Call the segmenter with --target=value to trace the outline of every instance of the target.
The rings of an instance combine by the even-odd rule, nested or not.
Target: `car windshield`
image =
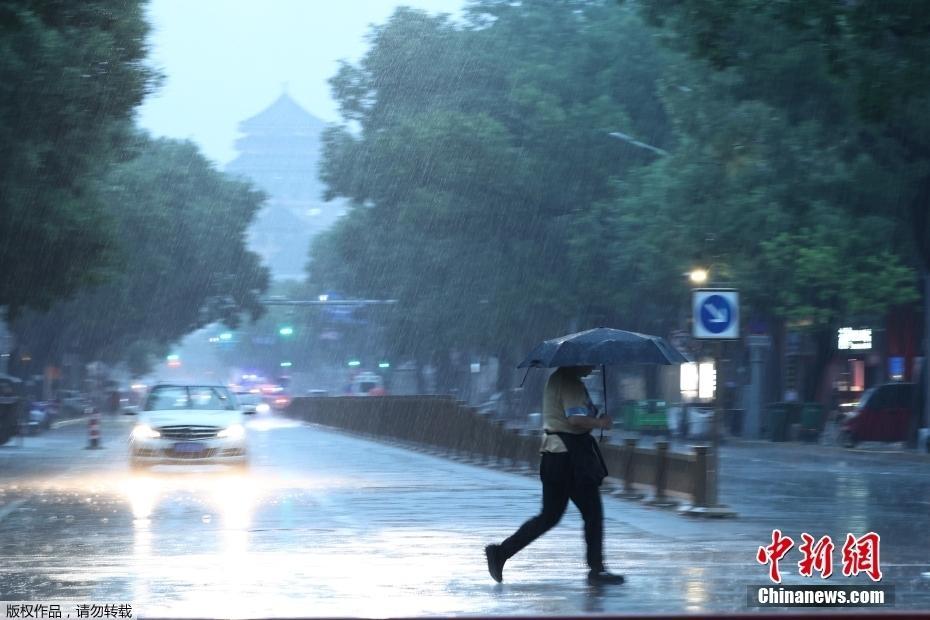
[[[215,411],[235,409],[235,402],[226,388],[213,386],[155,386],[151,391],[147,399],[145,407],[145,411],[178,410],[210,410]]]

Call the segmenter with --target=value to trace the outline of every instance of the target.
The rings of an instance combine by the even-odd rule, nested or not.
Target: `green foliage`
[[[196,329],[218,320],[237,327],[244,312],[256,318],[263,312],[258,297],[268,286],[268,272],[245,246],[245,231],[264,198],[259,192],[218,172],[190,143],[139,138],[135,157],[115,167],[104,179],[101,195],[113,214],[117,243],[110,249],[119,259],[106,284],[84,290],[70,301],[56,305],[48,313],[28,313],[12,327],[22,342],[28,343],[35,358],[53,361],[64,352],[79,350],[87,360],[118,361],[130,358],[135,366],[141,366],[147,350],[156,351]]]
[[[766,101],[794,122],[816,122],[847,145],[848,153],[866,154],[890,181],[883,186],[897,189],[879,201],[868,201],[865,212],[854,203],[849,210],[856,214],[880,213],[898,222],[897,236],[906,261],[930,270],[930,117],[926,113],[930,98],[930,4],[898,0],[877,2],[726,0],[643,0],[637,3],[651,21],[664,27],[669,43],[738,77],[730,92],[734,99]],[[855,197],[873,178],[865,177],[848,186],[847,191]]]
[[[847,214],[839,209],[820,206],[812,223],[790,232],[783,232],[760,244],[759,270],[772,276],[775,315],[800,324],[809,323],[814,327],[829,329],[844,321],[867,321],[881,316],[889,307],[915,301],[918,297],[914,284],[914,274],[883,240],[889,239],[889,223],[885,218],[869,217],[850,222]]]
[[[112,221],[94,184],[130,135],[131,113],[155,82],[154,72],[144,66],[146,26],[141,2],[102,0],[75,2],[15,0],[0,4],[0,148],[0,262],[4,272],[0,282],[0,304],[10,316],[27,306],[48,307],[54,300],[69,296],[86,284],[101,282],[111,261]]]
[[[351,213],[313,246],[310,283],[360,296],[393,297],[402,302],[387,332],[403,353],[422,355],[453,348],[495,352],[521,350],[541,338],[599,323],[663,334],[685,325],[689,311],[686,273],[696,265],[710,268],[712,283],[739,287],[749,316],[809,325],[823,333],[838,321],[874,321],[891,306],[916,300],[915,267],[927,264],[930,167],[926,146],[927,23],[919,3],[770,2],[759,0],[646,0],[637,3],[485,1],[470,4],[463,24],[403,8],[371,34],[371,49],[358,65],[344,65],[331,82],[347,124],[328,133],[322,174],[332,196],[348,196],[355,205]],[[606,137],[617,130],[669,152],[664,156]],[[636,18],[641,14],[657,28],[651,30]]]
[[[310,281],[322,288],[338,289],[350,295],[397,298],[400,309],[389,323],[388,337],[399,353],[423,357],[452,348],[498,351],[502,347],[525,347],[538,338],[563,332],[588,301],[579,296],[570,262],[570,223],[592,203],[611,195],[611,176],[642,165],[649,157],[607,136],[610,131],[629,132],[664,145],[669,127],[654,84],[663,60],[633,12],[606,2],[545,2],[519,3],[485,1],[469,4],[464,24],[400,8],[388,23],[373,30],[370,51],[357,66],[345,65],[331,82],[347,125],[327,134],[322,176],[332,196],[348,196],[356,206],[348,216],[315,244],[310,265]]]

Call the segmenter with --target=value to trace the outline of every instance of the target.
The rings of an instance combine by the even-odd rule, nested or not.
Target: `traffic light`
[[[278,331],[279,335],[287,337],[292,336],[295,330],[290,326],[282,326]]]

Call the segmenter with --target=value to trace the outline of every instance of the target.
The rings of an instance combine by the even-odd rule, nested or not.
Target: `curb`
[[[750,448],[754,447],[789,448],[799,448],[805,446],[810,447],[813,454],[825,455],[829,454],[838,455],[855,455],[888,456],[898,459],[920,462],[930,461],[930,453],[922,453],[915,450],[907,449],[902,450],[886,449],[845,448],[841,446],[826,444],[787,441],[783,442],[776,442],[760,439],[748,439],[728,437],[726,443],[736,447]]]

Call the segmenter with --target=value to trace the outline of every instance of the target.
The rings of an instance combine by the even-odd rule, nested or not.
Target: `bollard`
[[[692,516],[710,518],[735,518],[738,514],[727,506],[719,504],[713,499],[713,490],[715,471],[713,471],[713,455],[708,446],[694,446],[695,459],[694,466],[694,490],[693,505],[682,508],[681,514]]]
[[[656,460],[655,483],[655,494],[653,498],[646,502],[648,505],[665,508],[677,507],[678,502],[666,496],[666,492],[668,461],[668,451],[669,443],[666,441],[655,441]]]
[[[100,413],[95,409],[93,409],[88,422],[88,433],[89,441],[87,449],[98,449],[102,447],[100,444]]]
[[[708,446],[694,446],[695,459],[694,478],[694,507],[705,508],[708,506],[707,499],[707,468]]]
[[[639,500],[644,499],[644,494],[637,491],[634,486],[635,462],[636,438],[626,438],[624,441],[623,458],[623,489],[613,495],[624,499]]]

